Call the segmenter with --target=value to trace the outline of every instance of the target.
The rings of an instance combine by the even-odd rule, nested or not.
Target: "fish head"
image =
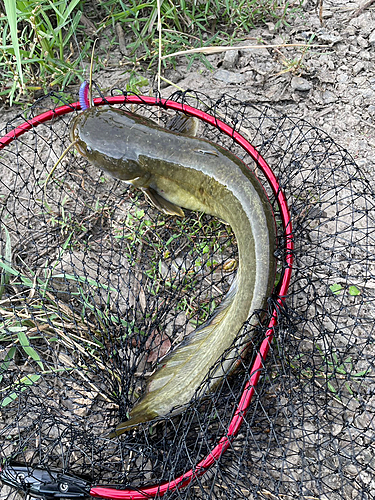
[[[139,152],[136,144],[132,139],[132,124],[131,115],[110,106],[102,106],[99,108],[91,107],[77,115],[72,121],[70,129],[70,140],[75,143],[76,150],[92,164],[114,177],[130,183],[135,179],[144,178],[145,171],[139,160]]]

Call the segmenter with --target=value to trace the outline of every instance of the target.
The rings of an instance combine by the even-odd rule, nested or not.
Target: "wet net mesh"
[[[249,375],[252,363],[266,332],[274,296],[256,326],[243,326],[239,346],[251,344],[234,375],[225,378],[215,391],[205,394],[210,372],[190,404],[180,414],[137,429],[110,441],[102,436],[125,418],[160,359],[213,313],[235,276],[238,254],[231,228],[208,215],[187,211],[184,218],[166,216],[151,207],[140,192],[104,175],[71,149],[46,183],[54,164],[69,143],[69,126],[76,110],[33,128],[0,150],[1,277],[0,298],[0,463],[10,471],[13,464],[27,465],[30,477],[36,469],[55,470],[86,479],[91,485],[110,485],[135,491],[172,480],[198,465],[225,435]],[[284,307],[279,308],[273,343],[246,417],[235,440],[206,473],[183,488],[164,494],[169,499],[291,499],[369,499],[375,497],[374,280],[374,187],[349,154],[322,131],[302,120],[292,119],[271,108],[243,103],[228,95],[214,102],[200,93],[176,94],[171,98],[208,112],[242,133],[272,167],[288,200],[294,237],[294,261],[292,279]],[[214,127],[201,122],[198,135],[229,148],[257,172],[273,203],[279,235],[279,276],[285,263],[283,229],[276,200],[260,171],[245,150]],[[26,120],[67,103],[65,96],[51,95],[37,102],[25,115],[16,117],[3,131],[2,136]],[[175,113],[160,106],[122,104],[123,108],[167,122]],[[23,494],[3,480],[0,493],[1,499],[16,498]]]

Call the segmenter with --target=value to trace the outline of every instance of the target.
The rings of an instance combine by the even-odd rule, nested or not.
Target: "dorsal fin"
[[[182,113],[177,113],[166,123],[165,127],[170,130],[181,133],[181,134],[191,136],[196,136],[198,128],[198,120],[194,117],[189,116]]]

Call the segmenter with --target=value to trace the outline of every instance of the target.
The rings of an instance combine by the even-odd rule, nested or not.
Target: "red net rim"
[[[222,437],[208,455],[197,464],[195,468],[190,470],[171,481],[165,482],[161,484],[138,489],[122,489],[114,487],[95,486],[90,489],[90,496],[111,499],[133,500],[160,497],[166,493],[186,486],[195,479],[202,476],[228,448],[233,441],[240,428],[252,399],[264,365],[274,334],[274,329],[277,324],[277,310],[282,307],[289,287],[291,277],[293,260],[293,236],[289,210],[286,198],[275,175],[267,163],[254,147],[239,133],[231,127],[214,116],[185,104],[169,100],[146,96],[123,95],[94,99],[94,105],[113,104],[138,104],[161,107],[183,112],[199,119],[217,128],[222,132],[229,136],[249,154],[261,169],[275,196],[280,212],[283,227],[285,263],[279,284],[273,312],[266,333],[256,357],[250,370],[250,375],[234,415],[228,427],[227,433]],[[43,113],[21,124],[0,139],[0,150],[18,137],[35,127],[52,119],[81,109],[77,102],[69,105],[65,105]]]

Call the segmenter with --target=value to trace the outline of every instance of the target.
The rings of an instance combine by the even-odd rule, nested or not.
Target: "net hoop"
[[[92,486],[90,490],[90,496],[109,499],[137,500],[161,497],[167,493],[184,487],[196,479],[204,475],[208,470],[230,446],[239,430],[243,421],[262,373],[264,363],[270,348],[277,322],[278,310],[284,306],[284,302],[290,283],[293,261],[293,235],[289,209],[286,197],[274,173],[267,163],[254,147],[237,131],[216,117],[189,105],[171,100],[145,96],[125,95],[94,99],[94,105],[98,106],[106,104],[133,104],[155,106],[182,112],[197,118],[215,127],[230,137],[251,156],[263,173],[273,192],[279,208],[283,229],[283,239],[285,260],[280,280],[276,291],[272,314],[265,336],[250,370],[249,380],[246,384],[237,408],[226,433],[206,457],[199,462],[195,468],[190,470],[171,481],[138,489],[122,489],[118,487]],[[45,112],[19,125],[0,139],[0,150],[28,131],[37,126],[55,118],[82,109],[78,101]]]

